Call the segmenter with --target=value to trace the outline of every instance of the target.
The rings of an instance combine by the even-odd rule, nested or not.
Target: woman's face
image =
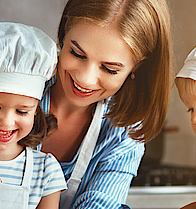
[[[111,25],[103,27],[96,26],[91,24],[83,23],[77,24],[69,31],[64,40],[64,44],[59,59],[58,71],[64,92],[66,97],[73,105],[80,106],[86,106],[109,97],[115,94],[120,89],[128,75],[130,74],[134,66],[134,57],[129,47],[119,35],[115,29],[115,27]]]

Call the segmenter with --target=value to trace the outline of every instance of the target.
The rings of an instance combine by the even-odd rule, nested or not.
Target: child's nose
[[[14,117],[12,113],[10,112],[4,112],[2,113],[1,111],[0,118],[0,125],[4,127],[6,127],[13,126],[15,122],[14,121]]]
[[[196,113],[192,113],[191,118],[191,123],[195,125],[196,125]]]

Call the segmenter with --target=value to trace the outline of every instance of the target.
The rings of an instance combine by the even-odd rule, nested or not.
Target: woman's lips
[[[94,90],[91,90],[85,89],[81,87],[76,83],[73,81],[73,83],[75,87],[76,88],[80,91],[84,93],[89,93],[93,91]]]
[[[8,142],[13,138],[13,134],[16,132],[11,130],[8,131],[0,130],[0,142]]]
[[[99,90],[92,90],[83,88],[80,86],[70,77],[71,79],[72,89],[75,95],[76,95],[83,98],[90,96],[98,91]]]

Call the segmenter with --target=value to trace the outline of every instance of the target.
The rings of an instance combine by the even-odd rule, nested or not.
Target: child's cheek
[[[192,125],[192,128],[195,134],[196,134],[196,124],[192,124],[194,123],[190,124]]]

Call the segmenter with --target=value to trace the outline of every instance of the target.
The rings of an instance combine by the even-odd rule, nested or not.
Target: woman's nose
[[[88,88],[89,87],[98,83],[99,77],[99,72],[100,74],[98,66],[95,64],[88,64],[87,66],[80,70],[80,71],[77,78],[81,85],[83,85],[83,86]]]

